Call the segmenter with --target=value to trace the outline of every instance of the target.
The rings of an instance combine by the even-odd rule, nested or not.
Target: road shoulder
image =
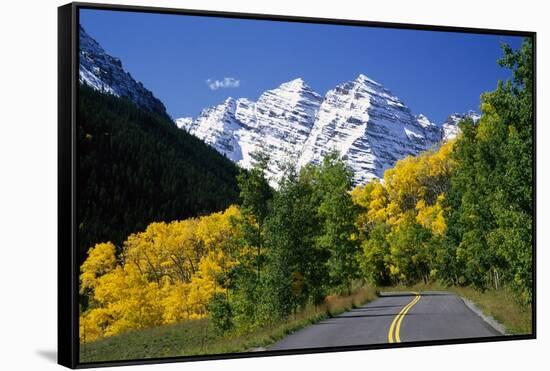
[[[473,302],[461,296],[457,295],[459,296],[466,306],[477,315],[485,322],[502,335],[508,335],[504,326],[489,315],[484,314],[482,310]]]

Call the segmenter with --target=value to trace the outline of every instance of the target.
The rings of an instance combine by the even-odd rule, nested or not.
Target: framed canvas
[[[536,34],[532,32],[286,16],[76,3],[58,8],[58,161],[58,363],[71,368],[280,355],[526,339],[536,337],[535,232]]]

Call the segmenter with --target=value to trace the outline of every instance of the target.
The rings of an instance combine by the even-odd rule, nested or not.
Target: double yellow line
[[[400,330],[401,324],[405,316],[410,309],[420,300],[421,296],[418,292],[412,292],[416,295],[415,298],[404,307],[401,310],[392,321],[388,334],[388,343],[396,343],[401,342],[400,335]]]

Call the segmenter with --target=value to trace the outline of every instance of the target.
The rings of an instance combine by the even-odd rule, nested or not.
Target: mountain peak
[[[164,104],[154,96],[152,92],[145,88],[142,83],[134,79],[123,67],[120,59],[110,55],[102,48],[100,44],[87,33],[81,25],[79,25],[79,39],[80,43],[79,58],[79,80],[80,84],[85,84],[98,91],[114,95],[114,96],[127,98],[140,107],[149,111],[165,115],[167,115]]]
[[[425,128],[430,127],[437,126],[432,122],[423,114],[418,114],[416,117],[417,121],[421,126]]]
[[[477,122],[480,118],[480,114],[473,110],[469,110],[466,112],[462,113],[456,112],[450,115],[443,124],[457,124],[458,122],[459,121],[468,118],[473,120],[471,121]]]
[[[305,84],[305,82],[303,78],[299,77],[297,78],[296,78],[285,83],[288,84],[294,84],[301,85]]]
[[[258,102],[270,100],[275,96],[291,105],[295,105],[304,100],[311,101],[313,105],[318,105],[323,97],[315,91],[301,78],[297,78],[283,83],[276,88],[265,92],[259,97]]]
[[[354,81],[360,83],[369,83],[374,85],[381,86],[381,84],[371,79],[367,76],[366,75],[361,73],[357,77]]]
[[[311,90],[312,92],[312,88],[306,84],[303,78],[299,77],[300,78],[297,78],[281,84],[278,89],[281,89],[290,91]]]

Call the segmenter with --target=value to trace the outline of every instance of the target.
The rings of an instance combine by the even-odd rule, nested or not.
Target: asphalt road
[[[335,317],[309,326],[286,337],[269,348],[269,350],[302,349],[321,347],[377,344],[401,342],[497,336],[502,335],[466,306],[462,300],[453,293],[443,292],[401,293],[389,293],[382,293],[380,298],[368,304]]]

